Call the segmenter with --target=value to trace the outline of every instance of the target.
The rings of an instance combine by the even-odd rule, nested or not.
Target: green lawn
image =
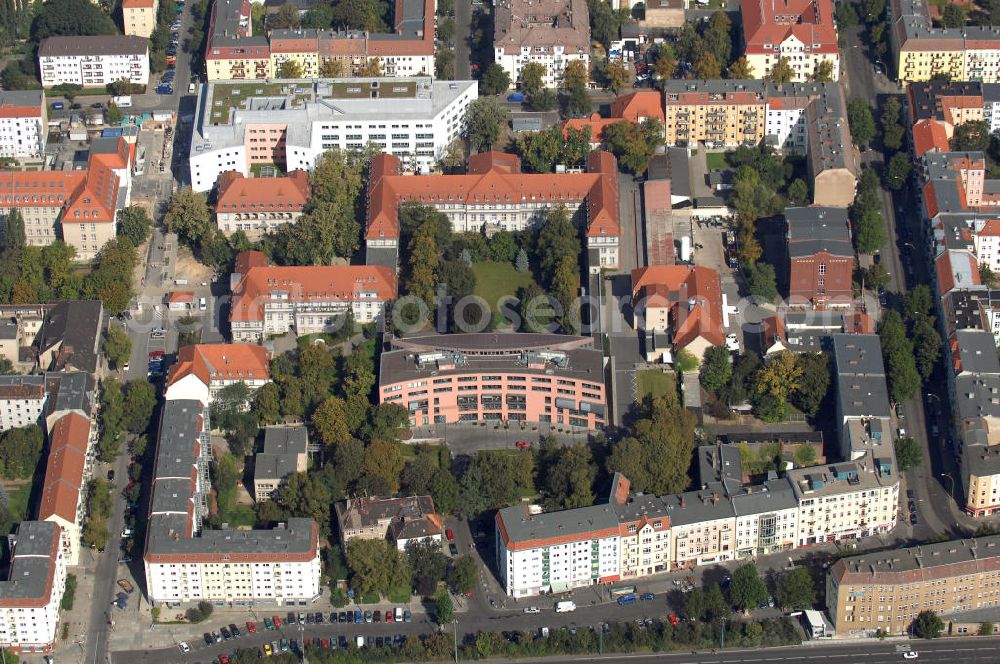
[[[676,377],[671,373],[665,373],[657,369],[645,369],[637,372],[637,397],[640,404],[647,395],[652,395],[654,398],[665,394],[670,390],[676,389]]]
[[[232,110],[242,108],[243,103],[248,97],[259,96],[284,96],[287,89],[294,86],[280,83],[268,83],[261,81],[248,81],[244,83],[216,85],[211,103],[212,124],[228,123]]]
[[[14,491],[9,492],[9,508],[11,515],[15,521],[21,521],[26,519],[27,517],[32,486],[32,482],[26,482]]]
[[[729,167],[725,159],[725,153],[719,152],[706,153],[706,162],[708,171],[721,170],[725,170]]]
[[[480,262],[473,263],[471,267],[476,277],[477,282],[475,294],[483,298],[490,306],[493,313],[498,313],[498,303],[503,296],[515,296],[519,288],[526,286],[534,281],[531,273],[519,273],[510,263]]]

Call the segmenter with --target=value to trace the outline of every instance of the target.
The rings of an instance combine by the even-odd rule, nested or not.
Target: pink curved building
[[[408,408],[412,426],[444,423],[490,421],[520,421],[559,424],[595,429],[604,425],[606,420],[603,353],[593,347],[591,338],[551,334],[507,333],[478,333],[395,338],[390,341],[392,349],[382,354],[379,379],[379,403],[397,403]]]

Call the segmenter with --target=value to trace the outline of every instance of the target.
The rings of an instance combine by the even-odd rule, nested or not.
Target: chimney
[[[711,496],[711,501],[714,506],[717,502],[719,498],[719,494],[717,492],[713,492]]]
[[[685,508],[685,499],[684,495],[681,495],[680,498],[680,506],[681,508]]]

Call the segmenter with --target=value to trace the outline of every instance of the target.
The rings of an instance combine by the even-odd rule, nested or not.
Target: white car
[[[178,646],[182,652],[187,653],[191,652],[190,651],[190,647],[186,642],[182,641],[178,643]]]
[[[524,609],[524,613],[527,614],[536,614],[540,613],[540,609],[538,607],[534,606],[529,606]]]
[[[737,352],[740,350],[740,346],[739,341],[737,335],[730,333],[726,338],[726,345],[727,349],[733,352]]]
[[[917,659],[918,657],[918,653],[914,651],[910,651],[903,654],[903,658],[908,660]]]

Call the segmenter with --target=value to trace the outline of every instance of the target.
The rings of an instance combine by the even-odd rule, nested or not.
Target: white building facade
[[[44,151],[48,134],[47,119],[47,108],[43,92],[38,90],[0,92],[0,157],[17,158],[38,158]]]
[[[148,40],[135,36],[78,36],[74,37],[49,37],[41,42],[38,52],[40,74],[43,89],[62,84],[75,84],[87,87],[99,87],[125,79],[134,84],[145,85],[149,82]]]
[[[0,646],[18,653],[37,653],[50,652],[55,646],[58,634],[60,604],[64,592],[67,573],[66,561],[61,548],[59,528],[56,524],[34,521],[19,523],[16,533],[8,536],[11,544],[12,556],[8,579],[0,582]]]
[[[9,376],[0,376],[0,431],[4,431],[14,428],[20,428],[40,423],[44,412],[47,399],[47,395],[44,376],[28,376],[13,375]]]

